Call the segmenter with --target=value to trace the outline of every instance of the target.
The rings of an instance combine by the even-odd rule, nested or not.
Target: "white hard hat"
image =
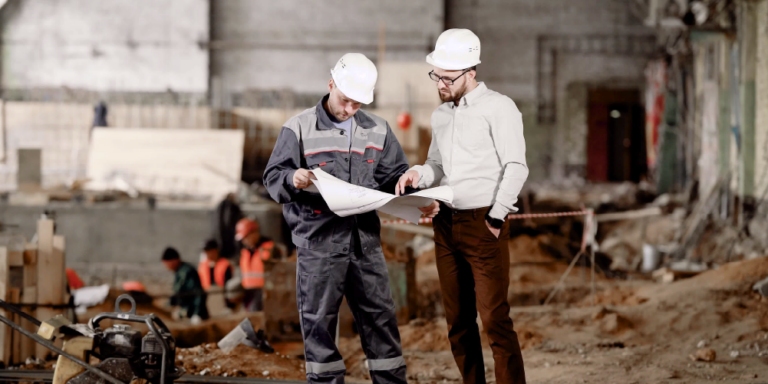
[[[336,85],[345,96],[363,104],[370,104],[373,100],[373,93],[377,78],[377,70],[374,64],[365,55],[358,53],[348,53],[340,58],[336,65],[331,71],[331,75]]]
[[[450,29],[445,31],[439,36],[435,45],[435,50],[426,57],[427,63],[444,70],[461,70],[469,68],[481,63],[480,58],[480,40],[473,32],[467,29]]]

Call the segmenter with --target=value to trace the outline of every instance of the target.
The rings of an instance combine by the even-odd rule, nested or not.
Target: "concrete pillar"
[[[727,174],[731,169],[730,165],[731,139],[732,135],[731,124],[731,80],[729,74],[731,70],[730,56],[731,46],[734,42],[724,35],[720,35],[717,44],[717,55],[716,60],[719,60],[718,70],[719,68],[719,109],[718,124],[719,152],[718,173],[722,176]]]
[[[755,14],[757,18],[757,29],[756,33],[757,41],[755,88],[755,107],[756,113],[755,134],[754,174],[755,186],[755,195],[759,199],[768,197],[768,0],[762,0],[757,3]]]
[[[739,30],[740,62],[740,79],[741,117],[741,160],[739,166],[739,195],[743,197],[753,196],[755,192],[755,149],[756,91],[757,57],[757,4],[753,2],[740,2],[739,17],[740,21]]]

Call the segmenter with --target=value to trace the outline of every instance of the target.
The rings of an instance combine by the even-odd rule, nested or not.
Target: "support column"
[[[756,96],[757,52],[757,35],[758,31],[757,16],[757,4],[753,2],[740,2],[739,16],[740,20],[739,40],[740,48],[740,68],[741,74],[740,78],[741,114],[741,151],[739,194],[742,198],[754,196],[755,178],[755,131],[756,111],[755,107]]]

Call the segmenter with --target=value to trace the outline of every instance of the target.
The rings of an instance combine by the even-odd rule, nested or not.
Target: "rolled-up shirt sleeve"
[[[491,209],[489,215],[495,219],[503,219],[510,213],[519,210],[513,205],[518,201],[518,196],[529,174],[525,156],[526,147],[523,132],[522,116],[512,99],[505,97],[500,100],[495,112],[489,119],[494,146],[502,168],[502,178]]]
[[[418,185],[419,188],[429,188],[435,186],[440,183],[444,175],[442,160],[437,143],[436,137],[433,130],[433,139],[432,139],[429,147],[427,159],[424,165],[415,166],[410,169],[419,172],[420,178]]]

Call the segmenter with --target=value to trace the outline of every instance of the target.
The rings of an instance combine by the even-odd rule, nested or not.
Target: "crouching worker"
[[[190,319],[191,323],[196,324],[209,318],[206,302],[207,296],[204,291],[198,274],[194,267],[190,264],[182,261],[178,252],[173,247],[167,247],[162,256],[162,261],[166,268],[175,273],[173,288],[173,295],[171,298],[171,305],[179,308],[174,311],[174,318],[185,318]]]

